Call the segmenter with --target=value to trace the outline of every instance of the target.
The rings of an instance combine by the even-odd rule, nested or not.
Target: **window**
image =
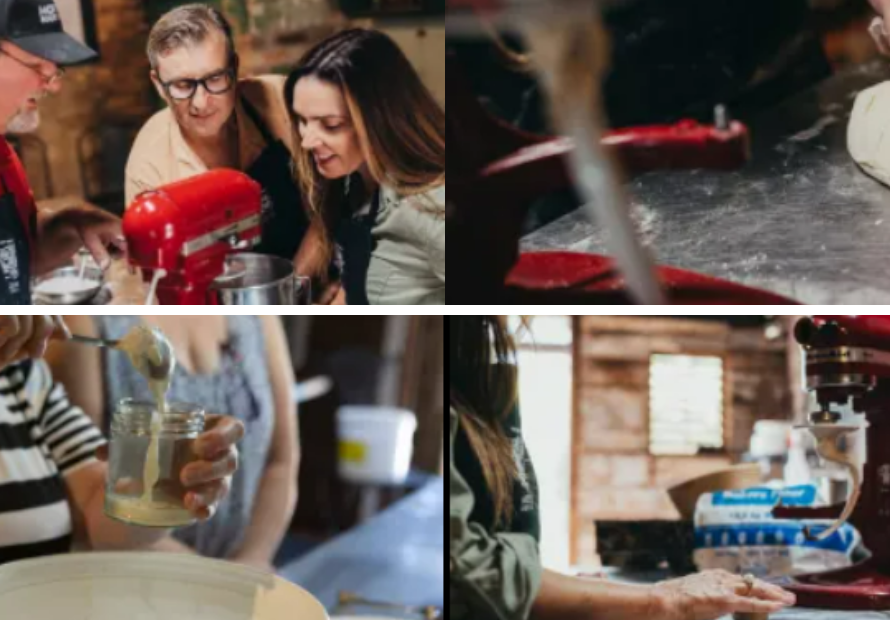
[[[533,316],[527,317],[529,329],[525,329],[522,325],[522,319],[518,316],[510,316],[508,323],[511,331],[514,335],[518,348],[528,348],[532,349],[553,348],[565,349],[571,347],[573,339],[571,316]]]
[[[723,358],[707,356],[655,354],[650,357],[650,393],[649,397],[650,451],[652,455],[694,455],[703,449],[721,449],[724,445],[724,381]]]
[[[553,570],[566,571],[570,565],[571,446],[573,377],[572,343],[573,339],[572,316],[529,316],[529,329],[522,328],[520,317],[510,316],[509,326],[516,339],[519,374],[519,391],[524,439],[534,464],[539,483],[542,538],[540,551],[543,565]]]

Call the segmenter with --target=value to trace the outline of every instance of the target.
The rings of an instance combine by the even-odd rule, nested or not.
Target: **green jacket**
[[[537,494],[533,471],[524,451],[519,464],[521,483],[516,506],[516,519],[524,531],[497,531],[474,519],[475,497],[473,486],[462,474],[455,459],[455,444],[459,445],[459,412],[450,408],[450,518],[449,525],[450,547],[450,617],[454,620],[526,620],[540,586],[542,574],[537,537]],[[514,437],[514,446],[524,446],[519,437]]]
[[[446,245],[445,234],[445,212],[446,190],[444,185],[425,194],[402,198],[390,187],[382,186],[380,211],[372,231],[375,243],[367,278],[367,288],[370,305],[442,305],[446,304],[445,287]]]

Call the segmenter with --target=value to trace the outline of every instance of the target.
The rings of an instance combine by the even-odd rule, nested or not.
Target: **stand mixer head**
[[[141,270],[146,283],[158,279],[157,295],[161,304],[215,304],[215,296],[208,293],[213,282],[225,272],[226,258],[232,253],[253,247],[261,238],[262,190],[258,183],[243,173],[234,170],[218,169],[141,194],[127,210],[123,222],[123,230],[127,239],[131,264]]]
[[[821,456],[845,467],[850,473],[854,488],[847,504],[815,509],[777,507],[772,514],[779,518],[836,519],[835,525],[813,538],[825,538],[848,521],[860,531],[864,544],[872,554],[868,560],[846,569],[788,578],[779,584],[796,593],[799,606],[843,610],[890,609],[890,316],[844,316],[826,315],[801,319],[795,328],[795,337],[805,350],[807,388],[815,393],[819,408],[810,415],[806,428],[817,438]],[[837,446],[838,437],[861,430],[866,435],[867,457],[860,483],[858,468]],[[864,414],[867,424],[862,427],[843,423],[836,407],[850,405],[855,413]]]

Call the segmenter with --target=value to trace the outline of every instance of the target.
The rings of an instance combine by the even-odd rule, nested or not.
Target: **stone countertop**
[[[661,263],[696,271],[785,295],[806,303],[890,303],[890,277],[885,263],[890,262],[890,190],[864,174],[853,162],[846,149],[846,126],[856,93],[890,77],[890,63],[876,61],[841,72],[748,123],[752,134],[752,160],[743,170],[727,173],[700,170],[644,174],[627,185],[634,217],[641,237]],[[589,222],[579,209],[526,236],[522,242],[522,251],[564,250],[606,254],[603,231]]]

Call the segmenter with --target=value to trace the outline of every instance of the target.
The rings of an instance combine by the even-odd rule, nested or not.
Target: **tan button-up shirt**
[[[128,207],[139,193],[206,172],[208,168],[193,151],[186,142],[171,110],[167,108],[157,113],[144,125],[137,138],[130,154],[126,170],[126,203]],[[295,137],[290,115],[287,110],[283,90],[286,77],[269,75],[241,79],[238,84],[239,96],[235,111],[239,132],[239,154],[240,170],[246,171],[268,145],[242,106],[241,97],[245,98],[256,110],[273,136],[282,140],[287,148],[293,153]]]

